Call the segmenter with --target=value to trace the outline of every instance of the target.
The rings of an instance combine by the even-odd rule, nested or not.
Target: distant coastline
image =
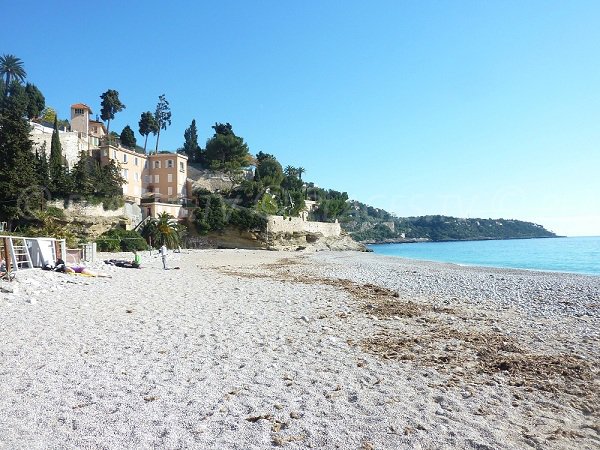
[[[555,236],[542,236],[520,237],[511,237],[503,238],[487,237],[464,239],[443,239],[435,240],[427,238],[392,238],[381,240],[363,240],[357,242],[367,245],[397,244],[412,243],[430,243],[453,242],[490,241],[522,240],[533,239],[565,238],[569,236],[553,235]]]
[[[532,270],[582,274],[600,276],[600,261],[597,257],[600,252],[600,237],[561,237],[557,239],[524,238],[504,239],[481,239],[465,241],[423,242],[418,245],[386,245],[394,243],[372,244],[367,247],[377,254],[414,260],[431,261],[473,266]]]

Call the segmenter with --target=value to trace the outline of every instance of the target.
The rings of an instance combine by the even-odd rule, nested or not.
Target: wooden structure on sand
[[[54,264],[59,257],[66,262],[67,252],[66,243],[64,239],[59,239],[47,237],[24,237],[8,235],[0,235],[0,255],[5,261],[8,270],[12,272],[24,269],[44,266],[46,264]]]

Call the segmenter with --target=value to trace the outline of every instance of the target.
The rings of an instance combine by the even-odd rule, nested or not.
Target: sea
[[[600,276],[600,237],[571,237],[527,239],[470,241],[404,243],[400,244],[376,244],[367,246],[378,254],[412,259],[443,262],[465,265],[523,269],[559,272],[566,272]]]

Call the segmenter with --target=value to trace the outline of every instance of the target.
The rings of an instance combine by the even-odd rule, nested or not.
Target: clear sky
[[[14,54],[23,60],[29,81],[37,85],[62,118],[68,118],[71,103],[84,102],[99,114],[100,93],[116,88],[127,108],[113,119],[110,129],[119,132],[128,124],[137,132],[140,113],[154,110],[159,96],[164,93],[171,104],[173,123],[161,136],[160,148],[174,151],[182,145],[184,130],[196,119],[201,146],[212,135],[214,122],[230,122],[236,134],[246,139],[252,153],[260,151],[274,154],[282,164],[305,167],[304,178],[322,187],[347,191],[350,197],[403,216],[441,214],[463,217],[512,218],[533,221],[563,235],[600,235],[600,1],[534,1],[450,1],[376,0],[122,1],[83,2],[51,0],[20,2],[0,0],[2,15],[0,54]]]

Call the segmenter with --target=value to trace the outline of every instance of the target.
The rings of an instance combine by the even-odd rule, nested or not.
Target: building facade
[[[188,194],[187,165],[187,156],[175,153],[167,153],[145,154],[121,145],[119,139],[109,136],[103,123],[92,118],[93,113],[90,107],[82,102],[71,105],[71,129],[58,132],[67,166],[70,170],[77,161],[82,150],[96,159],[104,166],[113,161],[117,164],[125,181],[122,187],[126,202],[141,206],[143,218],[149,216],[154,217],[163,212],[167,212],[177,218],[184,218],[188,212],[181,206],[186,203]],[[36,148],[45,148],[48,156],[50,152],[50,146],[53,129],[33,122],[31,136]]]

